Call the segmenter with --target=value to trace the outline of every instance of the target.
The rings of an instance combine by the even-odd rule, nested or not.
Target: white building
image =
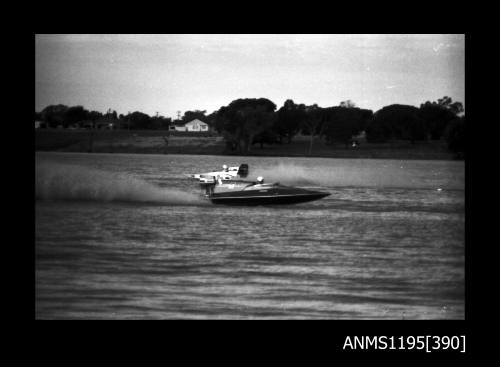
[[[175,124],[170,125],[169,128],[170,131],[186,131],[186,129],[185,125],[177,124],[173,123]]]
[[[202,121],[198,119],[195,119],[189,122],[184,125],[186,127],[186,131],[208,131],[208,124],[207,124]]]
[[[180,131],[205,132],[209,130],[208,124],[207,124],[202,121],[198,119],[196,119],[184,124],[175,124],[170,126],[170,130]]]

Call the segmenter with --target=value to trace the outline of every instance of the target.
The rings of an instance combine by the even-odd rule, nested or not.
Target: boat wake
[[[263,176],[266,182],[279,182],[285,185],[291,185],[315,187],[326,187],[330,188],[341,187],[354,187],[393,188],[403,187],[408,188],[425,186],[420,181],[417,186],[413,183],[416,178],[413,173],[407,170],[402,167],[395,170],[394,166],[381,167],[375,171],[368,160],[365,165],[360,161],[354,167],[326,166],[311,166],[283,163],[267,167],[256,167],[253,171],[251,166],[252,177]],[[432,182],[428,186],[434,188]]]
[[[109,201],[155,203],[174,205],[206,205],[205,201],[195,194],[176,189],[162,188],[131,176],[74,165],[47,163],[36,164],[36,200],[75,200],[98,201]]]
[[[328,181],[318,176],[317,172],[311,171],[305,167],[292,164],[286,164],[280,163],[279,165],[270,167],[260,168],[255,168],[255,171],[251,171],[253,177],[261,176],[264,177],[266,182],[279,182],[286,185],[322,185],[322,183]]]

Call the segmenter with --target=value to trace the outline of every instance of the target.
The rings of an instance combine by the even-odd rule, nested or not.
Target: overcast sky
[[[465,104],[464,35],[258,35],[35,35],[35,110],[40,111],[49,104],[82,105],[88,109],[104,112],[110,107],[120,113],[139,111],[152,115],[157,113],[167,117],[175,117],[178,111],[200,109],[210,113],[238,98],[269,98],[280,108],[286,99],[293,99],[295,103],[316,104],[322,107],[336,106],[342,101],[350,99],[359,107],[377,110],[386,105],[397,103],[417,106],[428,100],[434,101],[446,95]]]

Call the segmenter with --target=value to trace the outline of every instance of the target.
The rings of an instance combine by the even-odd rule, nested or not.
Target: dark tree
[[[195,119],[198,119],[204,122],[206,122],[206,110],[196,110],[192,111],[186,111],[183,116],[182,119],[182,121],[186,123],[191,121]]]
[[[452,102],[451,97],[444,97],[435,102],[426,102],[420,106],[420,116],[424,121],[426,130],[432,140],[439,140],[444,135],[447,125],[465,110],[460,102]]]
[[[90,111],[88,114],[88,119],[94,123],[103,118],[103,114],[101,112],[97,111]]]
[[[447,127],[445,132],[445,136],[447,144],[449,150],[453,152],[457,158],[465,159],[465,116],[461,116],[463,117],[458,117],[451,121]]]
[[[268,99],[262,98],[257,99],[240,99],[232,101],[228,106],[221,107],[218,111],[215,121],[215,127],[223,136],[226,141],[227,147],[233,150],[237,150],[241,153],[245,153],[249,152],[255,137],[267,130],[272,128],[274,120],[274,112],[276,105]]]
[[[150,128],[158,130],[168,130],[169,127],[171,123],[171,118],[166,118],[162,116],[155,116],[151,118]]]
[[[417,140],[426,140],[426,132],[424,120],[420,117],[418,108],[413,106],[395,104],[384,107],[376,112],[373,118],[368,126],[366,131],[368,140],[373,141],[383,141],[391,139],[398,139],[409,140],[413,143]]]
[[[356,107],[355,103],[350,100],[345,100],[347,101],[342,101],[339,106],[341,107],[348,108],[352,108]]]
[[[253,140],[252,145],[256,144],[260,144],[260,148],[262,149],[264,144],[273,145],[271,144],[276,144],[280,143],[279,137],[272,129],[268,129],[256,135]]]
[[[316,104],[305,107],[305,118],[302,122],[301,130],[303,134],[310,135],[309,154],[310,155],[312,154],[312,150],[314,137],[318,135],[322,136],[323,123],[325,119],[325,115],[323,109]]]
[[[278,136],[280,142],[282,142],[282,138],[286,138],[288,143],[290,144],[292,139],[300,130],[301,124],[306,118],[305,105],[302,104],[298,105],[293,102],[294,101],[290,99],[285,101],[283,106],[277,111],[277,117],[273,129],[274,133]]]
[[[437,104],[451,111],[452,112],[456,115],[460,114],[460,113],[464,112],[463,104],[460,102],[453,102],[451,97],[445,96],[444,98],[438,99]]]
[[[149,129],[151,126],[151,117],[148,115],[144,113],[137,111],[134,112],[126,116],[130,124],[130,129]]]
[[[347,104],[343,106],[333,107],[325,109],[325,119],[323,129],[323,135],[327,143],[339,142],[348,145],[352,139],[352,136],[358,134],[366,128],[374,113],[370,110],[361,109],[356,107],[347,107]]]
[[[218,111],[215,111],[205,117],[205,120],[202,121],[206,122],[210,127],[214,127]]]
[[[56,127],[60,125],[64,125],[65,118],[65,114],[69,107],[64,105],[60,104],[58,105],[50,105],[43,109],[41,113],[42,115],[42,120],[47,123],[48,127]]]
[[[88,119],[89,115],[89,111],[85,110],[82,106],[73,106],[68,108],[65,112],[64,117],[64,121],[65,119],[63,126],[66,127],[69,125],[71,125]]]

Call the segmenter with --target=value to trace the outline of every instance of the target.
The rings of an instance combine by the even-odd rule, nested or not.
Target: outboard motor
[[[239,167],[237,174],[238,175],[243,178],[247,177],[248,175],[249,169],[248,164],[241,164]]]

